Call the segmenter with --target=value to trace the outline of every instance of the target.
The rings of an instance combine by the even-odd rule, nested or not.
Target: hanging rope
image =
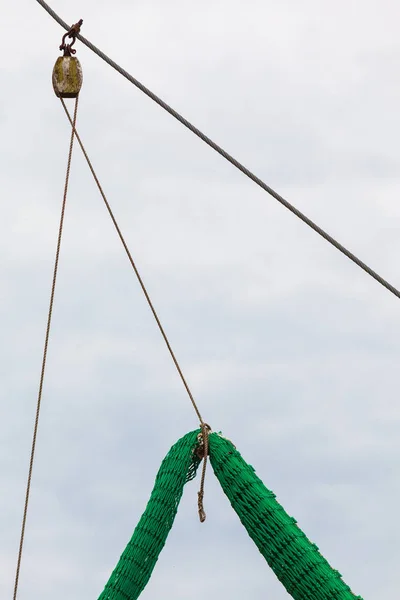
[[[79,135],[75,127],[75,135],[83,153],[104,202],[118,235],[120,239],[143,292],[163,338],[188,395],[193,407],[200,422],[203,427],[204,422],[198,407],[177,359],[156,311],[143,281],[129,249],[109,203],[101,186],[97,176]],[[62,98],[60,98],[62,105],[71,124],[72,120],[64,101]]]
[[[204,494],[205,479],[207,463],[207,460],[209,452],[209,434],[211,430],[210,426],[204,422],[201,426],[201,434],[199,434],[199,438],[200,444],[197,450],[197,453],[200,459],[203,459],[203,463],[200,487],[198,494],[198,511],[201,524],[206,520],[206,515],[203,504]]]
[[[74,128],[75,135],[83,153],[112,221],[128,257],[130,263],[134,271],[163,338],[188,395],[193,407],[200,422],[203,448],[203,455],[199,458],[203,458],[203,465],[200,489],[198,493],[198,508],[200,521],[204,523],[206,516],[203,505],[205,479],[207,462],[208,448],[208,434],[211,429],[209,425],[204,422],[196,402],[173,350],[146,288],[129,249],[104,192],[76,128]],[[70,123],[72,124],[72,120],[64,100],[60,98],[62,105]]]
[[[14,588],[13,599],[16,600],[17,596],[25,533],[30,494],[31,484],[37,437],[42,397],[45,374],[50,333],[54,301],[57,278],[62,237],[66,204],[71,165],[74,136],[78,106],[78,96],[75,102],[73,118],[71,122],[72,129],[68,157],[66,174],[61,212],[58,235],[56,252],[50,298],[45,339],[42,363],[34,427],[27,482],[23,515],[19,547]]]
[[[321,228],[248,169],[193,125],[165,102],[136,79],[95,46],[88,40],[79,34],[77,38],[92,51],[150,98],[198,137],[206,143],[245,175],[258,185],[300,219],[343,254],[389,291],[400,299],[400,291],[392,285]],[[50,7],[47,3],[42,0],[36,0],[48,13],[57,22],[66,30],[70,30],[70,26],[61,19]]]

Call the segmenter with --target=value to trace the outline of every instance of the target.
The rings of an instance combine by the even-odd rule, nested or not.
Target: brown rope
[[[146,299],[154,317],[177,370],[201,425],[203,426],[204,422],[187,382],[185,378],[162,325],[138,270],[126,242],[115,218],[109,203],[101,186],[90,160],[84,147],[78,132],[74,128],[75,135],[83,153],[88,165],[111,218],[118,235],[122,243],[131,265],[135,273]],[[64,101],[62,98],[60,98],[62,105],[72,126],[72,120]]]
[[[211,429],[209,425],[205,423],[201,423],[201,435],[200,456],[202,456],[203,460],[202,474],[201,477],[200,489],[198,493],[198,511],[201,524],[206,520],[206,515],[203,504],[204,494],[205,477],[206,473],[207,461],[209,450],[209,433]]]
[[[78,104],[78,96],[76,99],[73,120],[71,120],[72,129],[69,150],[61,213],[58,236],[51,291],[45,339],[41,371],[36,412],[33,435],[28,475],[23,516],[15,580],[13,600],[16,600],[18,591],[19,580],[25,533],[33,469],[41,404],[49,340],[54,301],[62,236],[66,203],[70,172],[73,147],[75,125],[76,123]]]

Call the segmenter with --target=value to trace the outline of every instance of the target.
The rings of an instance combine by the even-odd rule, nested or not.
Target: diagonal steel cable
[[[353,262],[398,298],[400,298],[400,291],[381,276],[330,235],[253,173],[198,129],[175,110],[115,62],[83,36],[79,34],[77,38],[85,45],[118,72],[176,119],[187,128],[222,156],[234,166],[279,202]],[[47,11],[49,15],[59,23],[64,29],[69,30],[70,26],[58,16],[52,8],[43,0],[36,1]]]

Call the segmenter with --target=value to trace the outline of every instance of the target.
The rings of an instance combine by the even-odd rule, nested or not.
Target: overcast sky
[[[356,593],[366,598],[398,598],[400,471],[399,402],[400,302],[83,46],[76,44],[84,75],[78,120],[78,129],[206,421],[229,437],[286,509]],[[83,34],[396,286],[400,287],[400,161],[399,4],[393,0],[283,1],[261,0],[145,1],[52,0],[52,6],[67,23],[84,18]],[[97,600],[147,503],[161,459],[178,438],[197,427],[197,420],[77,145],[73,162],[19,592],[19,600]],[[0,112],[1,192],[0,247],[0,598],[12,598],[12,593],[50,287],[69,141],[69,126],[50,81],[63,31],[34,0],[2,1]],[[196,512],[199,478],[187,485],[173,530],[142,599],[185,600],[289,598],[234,514],[210,468],[207,475],[205,499],[207,521],[201,526]]]

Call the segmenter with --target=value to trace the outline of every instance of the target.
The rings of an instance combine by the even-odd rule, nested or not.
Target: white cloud
[[[206,421],[227,435],[357,594],[381,598],[397,598],[398,527],[393,516],[400,500],[397,383],[400,320],[398,301],[83,47],[76,45],[85,72],[77,126]],[[93,2],[53,0],[52,6],[68,22],[83,17],[85,35],[399,288],[398,122],[399,86],[395,73],[399,58],[398,9],[391,1],[288,2],[207,2],[192,6],[179,0],[167,3]],[[198,424],[77,146],[74,155],[40,426],[19,598],[97,598],[147,502],[160,461],[175,440]],[[51,87],[51,71],[63,32],[34,1],[7,7],[7,25],[2,33],[2,95],[0,99],[2,217],[0,221],[0,483],[0,596],[11,596],[51,276],[69,137],[69,126]],[[196,516],[197,480],[188,485],[173,531],[143,597],[212,598],[287,598],[231,509],[209,469],[206,492],[207,523],[201,527]]]

